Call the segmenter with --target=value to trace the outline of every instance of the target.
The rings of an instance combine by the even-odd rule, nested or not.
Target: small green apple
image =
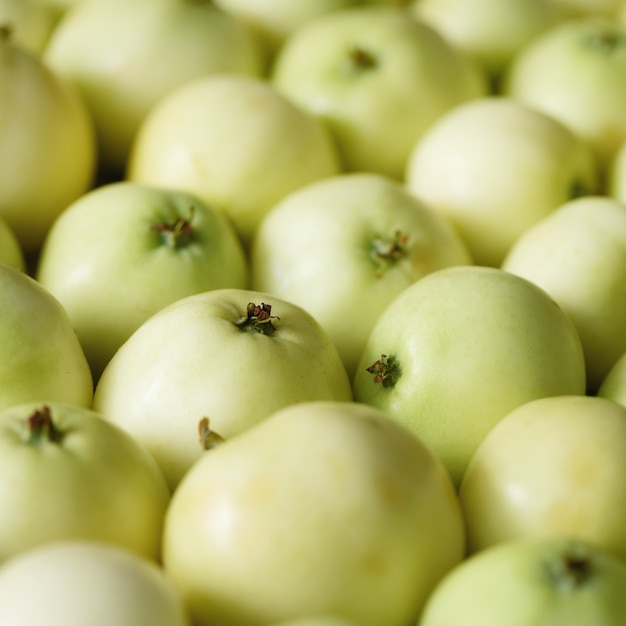
[[[2,348],[2,358],[0,362],[0,410],[18,404],[31,401],[61,401],[84,407],[91,406],[93,394],[93,380],[87,359],[66,311],[55,297],[34,279],[24,272],[9,264],[0,262],[0,344]]]
[[[556,537],[508,542],[472,556],[457,567],[440,583],[429,599],[418,626],[573,626],[621,626],[626,612],[626,566],[623,561],[605,552],[592,543],[566,537]]]
[[[205,453],[188,472],[175,491],[166,518],[163,546],[164,570],[183,595],[196,625],[251,626],[326,613],[365,626],[395,626],[412,623],[435,584],[463,558],[465,537],[457,496],[445,468],[420,440],[379,410],[352,402],[307,402],[280,409],[255,427]]]
[[[93,541],[76,540],[50,543],[15,556],[0,569],[0,624],[18,626],[86,626],[191,626],[184,604],[169,580],[156,564],[118,546]]]
[[[460,488],[460,497],[466,522],[469,552],[476,552],[497,544],[524,537],[569,536],[590,541],[624,560],[626,556],[626,407],[609,399],[585,395],[561,395],[527,402],[508,413],[487,435],[471,459]]]
[[[499,269],[480,266],[457,266],[432,272],[404,289],[381,313],[366,342],[353,381],[354,399],[376,406],[410,428],[441,458],[458,486],[474,451],[490,430],[511,410],[535,398],[555,395],[584,393],[586,383],[583,351],[579,337],[570,319],[541,288],[527,280]]]
[[[96,379],[115,352],[143,322],[166,305],[185,296],[217,288],[246,288],[248,281],[248,264],[243,247],[233,226],[223,213],[209,206],[193,195],[179,191],[123,181],[103,185],[85,194],[65,209],[53,224],[43,243],[36,268],[36,279],[59,300],[69,315]]]
[[[263,215],[287,194],[306,184],[341,172],[341,167],[336,148],[329,133],[320,121],[291,102],[264,79],[231,74],[207,76],[187,83],[167,94],[147,115],[139,130],[130,155],[127,178],[131,181],[186,190],[226,212],[232,220],[243,242],[247,244]]]
[[[407,188],[429,205],[448,216],[466,242],[476,263],[498,267],[514,241],[531,226],[569,199],[593,192],[598,184],[598,167],[591,149],[586,143],[557,120],[514,99],[505,97],[487,97],[459,105],[439,119],[415,145],[407,163],[406,180]]]
[[[276,55],[270,75],[271,82],[282,93],[326,123],[333,133],[345,168],[349,171],[370,171],[386,175],[399,180],[403,179],[405,162],[412,145],[441,114],[460,103],[486,94],[488,89],[484,74],[434,29],[413,17],[404,7],[379,6],[357,6],[319,16],[291,34]]]
[[[353,374],[367,336],[384,307],[404,288],[428,273],[447,266],[471,264],[471,258],[465,244],[446,218],[417,199],[395,180],[373,173],[345,173],[306,186],[288,196],[268,213],[261,222],[252,243],[251,253],[252,285],[254,289],[269,292],[300,305],[315,316],[335,343],[349,374]]]

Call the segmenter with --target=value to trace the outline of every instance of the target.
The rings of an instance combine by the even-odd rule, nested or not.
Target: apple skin
[[[603,170],[608,167],[618,149],[626,138],[626,113],[623,104],[626,94],[626,28],[616,20],[594,16],[563,21],[530,42],[518,53],[510,65],[503,81],[503,93],[549,115],[565,124],[587,142],[594,150]]]
[[[283,408],[250,430],[208,451],[190,470],[174,493],[164,529],[163,556],[164,569],[184,597],[196,625],[253,626],[318,614],[328,614],[366,626],[394,626],[412,623],[435,583],[463,558],[465,538],[456,494],[447,473],[433,454],[410,432],[373,407],[344,402],[307,402]]]
[[[264,79],[231,74],[207,76],[190,82],[170,92],[151,110],[140,127],[129,158],[127,179],[136,182],[180,189],[195,194],[207,203],[225,211],[232,220],[244,244],[248,244],[262,216],[276,203],[289,193],[306,184],[341,172],[341,164],[332,138],[320,121],[292,103]]]
[[[484,73],[432,28],[414,18],[405,7],[379,6],[354,7],[320,16],[297,30],[286,40],[274,59],[269,78],[279,91],[325,122],[333,133],[345,168],[349,171],[372,171],[402,181],[406,159],[413,144],[440,115],[460,103],[487,94],[488,86]]]
[[[511,410],[532,399],[555,395],[584,393],[586,383],[583,351],[579,337],[570,319],[544,291],[529,281],[499,269],[480,266],[457,266],[436,271],[405,288],[380,315],[366,342],[353,381],[354,400],[375,406],[407,426],[441,458],[458,487],[472,455],[489,431]]]
[[[556,537],[514,541],[486,550],[467,559],[450,573],[433,592],[417,626],[451,626],[459,624],[466,626],[587,626],[616,626],[622,623],[626,610],[626,599],[623,591],[626,585],[626,566],[622,560],[605,552],[592,543],[568,537]]]
[[[101,186],[87,193],[66,208],[51,227],[42,246],[36,272],[36,279],[59,300],[69,315],[96,379],[115,352],[143,322],[166,305],[185,296],[217,288],[245,288],[248,283],[248,264],[243,247],[233,226],[223,213],[207,205],[192,194],[122,181]]]
[[[395,180],[373,173],[345,173],[301,188],[276,205],[262,220],[252,242],[251,253],[252,287],[278,296],[300,305],[315,316],[331,337],[341,355],[349,375],[353,375],[365,341],[381,311],[404,288],[432,271],[450,266],[471,264],[472,260],[466,245],[445,217],[422,203]]]
[[[136,626],[140,624],[154,626],[191,626],[182,600],[160,568],[156,564],[120,547],[95,541],[73,540],[52,543],[27,551],[6,562],[0,571],[0,621],[5,625],[14,624],[24,626],[83,626],[87,623],[91,626]],[[38,599],[33,601],[33,589]]]
[[[350,381],[337,350],[325,331],[310,314],[299,306],[269,294],[250,290],[224,288],[185,297],[165,307],[142,324],[120,348],[105,367],[94,394],[93,408],[137,438],[155,456],[171,486],[175,487],[192,464],[204,451],[198,439],[199,422],[206,416],[212,428],[222,438],[228,439],[255,425],[277,409],[290,404],[311,400],[352,400]],[[249,303],[271,306],[271,318],[266,318],[275,330],[269,335],[261,330],[261,323],[247,325]]]
[[[67,313],[58,300],[31,276],[11,265],[0,262],[0,343],[4,354],[0,362],[0,410],[15,405],[31,401],[60,401],[84,407],[91,406],[93,394],[93,379],[86,357]]]
[[[57,73],[75,86],[88,106],[97,134],[101,169],[118,174],[124,171],[132,142],[145,115],[156,103],[174,88],[203,75],[232,72],[256,76],[262,75],[266,63],[261,45],[248,29],[238,20],[208,2],[184,0],[110,0],[105,2],[79,2],[69,10],[54,31],[44,53],[45,62]]]
[[[626,406],[604,398],[583,395],[573,396],[563,395],[531,401],[518,407],[505,416],[485,438],[470,461],[459,491],[466,522],[469,552],[473,553],[497,544],[526,537],[569,536],[592,542],[621,559],[626,559]]]
[[[590,147],[558,121],[511,98],[497,96],[479,99],[460,105],[440,118],[415,145],[407,162],[406,185],[409,190],[432,207],[448,216],[467,244],[476,264],[498,267],[511,246],[523,232],[571,198],[592,193],[599,184],[598,166]]]

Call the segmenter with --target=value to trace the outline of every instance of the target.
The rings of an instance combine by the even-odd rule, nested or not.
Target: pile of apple
[[[614,626],[626,624],[626,1],[606,0],[0,0],[0,626]]]

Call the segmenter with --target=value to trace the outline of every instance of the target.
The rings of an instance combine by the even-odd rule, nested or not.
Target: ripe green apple
[[[2,348],[2,358],[0,362],[0,410],[18,404],[31,401],[61,401],[84,407],[91,406],[93,391],[93,380],[87,360],[67,313],[58,300],[32,277],[12,265],[0,262],[0,344]]]
[[[269,292],[300,305],[315,316],[334,341],[348,372],[352,376],[367,337],[382,310],[401,290],[428,273],[444,267],[471,264],[471,258],[465,244],[444,216],[426,206],[394,180],[374,173],[345,173],[306,186],[292,193],[270,211],[261,222],[252,243],[251,253],[252,285],[257,290]]]
[[[585,354],[588,392],[594,393],[614,363],[626,350],[626,224],[626,205],[606,196],[589,196],[567,202],[523,233],[510,249],[501,268],[530,280],[545,290],[571,318],[580,336]]]
[[[51,6],[39,0],[0,0],[0,23],[11,30],[11,36],[15,43],[36,54],[41,54],[45,48],[52,32],[57,25],[57,14]]]
[[[514,241],[531,226],[569,199],[592,192],[598,185],[598,167],[591,149],[586,143],[557,120],[518,101],[505,97],[487,97],[459,105],[439,119],[415,145],[407,162],[406,183],[408,189],[432,207],[443,212],[450,218],[466,242],[476,263],[498,267]]]
[[[198,439],[198,428],[202,418],[207,417],[213,430],[221,437],[227,439],[246,430],[283,406],[309,400],[333,400],[350,401],[352,397],[349,378],[334,344],[313,316],[297,305],[269,294],[245,289],[223,288],[185,297],[163,308],[142,324],[120,348],[105,367],[94,394],[93,408],[132,434],[151,451],[159,463],[171,486],[175,486],[193,463],[204,451]]]
[[[594,15],[561,22],[527,44],[517,55],[508,68],[503,87],[504,93],[548,114],[565,124],[593,147],[603,168],[608,167],[616,152],[626,138],[626,110],[623,105],[626,95],[626,26],[613,19],[601,19]]]
[[[26,270],[26,260],[20,244],[15,234],[4,218],[0,217],[0,262],[6,263],[24,271]]]
[[[605,552],[592,543],[566,537],[511,541],[472,556],[457,567],[440,583],[429,599],[418,626],[578,626],[620,626],[626,613],[626,564],[621,560]]]
[[[3,512],[0,528],[0,563],[27,550],[54,541],[78,539],[100,540],[124,547],[147,558],[157,561],[161,553],[161,536],[165,513],[170,501],[170,491],[164,477],[152,456],[136,441],[125,432],[89,409],[64,403],[29,402],[0,410],[0,472],[6,482],[0,493],[0,508]]]
[[[86,105],[76,92],[48,67],[38,55],[13,42],[7,29],[0,28],[0,164],[0,215],[11,225],[26,255],[36,252],[52,222],[63,209],[91,186],[96,166],[96,147],[93,129]]]
[[[233,74],[207,76],[190,82],[172,91],[157,104],[145,118],[139,130],[130,155],[127,178],[131,181],[182,189],[195,194],[208,203],[226,212],[232,220],[243,242],[247,244],[263,215],[287,194],[306,184],[341,172],[341,167],[336,148],[329,133],[320,121],[291,102],[264,79]]]
[[[524,537],[571,536],[589,541],[626,560],[626,407],[609,399],[585,395],[572,396],[563,395],[531,401],[512,410],[489,432],[471,459],[460,488],[460,496],[465,518],[470,552],[476,552],[497,544]]]
[[[96,187],[71,204],[54,222],[45,239],[40,253],[36,274],[37,280],[59,300],[69,315],[96,379],[115,352],[145,320],[166,305],[185,296],[216,288],[245,288],[248,283],[248,264],[243,247],[233,226],[223,213],[185,192],[123,181]]]
[[[328,614],[366,626],[394,626],[413,623],[424,601],[439,580],[464,557],[464,524],[458,506],[458,499],[445,468],[418,438],[375,408],[351,402],[310,402],[284,407],[253,428],[205,453],[185,476],[174,493],[166,518],[163,545],[164,570],[184,597],[196,625],[253,626],[318,614]]]
[[[345,168],[349,171],[371,171],[402,180],[405,162],[412,145],[441,114],[460,103],[486,94],[488,87],[484,73],[431,27],[413,17],[404,7],[379,6],[357,6],[319,16],[295,31],[287,38],[275,57],[270,76],[271,83],[285,95],[326,123],[333,133]]]
[[[405,288],[380,315],[365,344],[353,382],[354,399],[377,407],[407,426],[425,442],[443,461],[458,486],[475,450],[490,430],[511,410],[533,399],[547,396],[584,393],[586,384],[583,351],[579,337],[570,319],[541,288],[527,280],[496,268],[477,266],[457,266],[436,271]]]
[[[0,569],[0,623],[9,626],[86,626],[191,626],[182,599],[158,565],[118,546],[93,541],[75,540],[50,543],[15,556]]]
[[[76,86],[90,110],[97,134],[101,167],[107,171],[124,172],[129,151],[141,121],[152,107],[174,88],[200,76],[217,73],[241,73],[247,75],[261,75],[265,66],[264,54],[256,37],[237,19],[214,6],[211,2],[188,0],[110,0],[103,2],[79,2],[68,11],[53,33],[43,56],[49,66]]]

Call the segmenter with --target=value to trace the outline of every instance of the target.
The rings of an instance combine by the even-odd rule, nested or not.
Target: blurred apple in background
[[[339,173],[342,168],[332,138],[320,121],[290,101],[262,78],[237,75],[204,76],[170,92],[148,114],[140,128],[130,155],[127,178],[135,182],[181,189],[196,195],[208,204],[223,210],[232,220],[246,247],[260,220],[268,210],[285,196],[303,185]]]
[[[57,24],[57,14],[51,6],[39,0],[0,0],[0,24],[10,28],[13,42],[36,54],[42,54],[50,36]]]
[[[275,295],[300,305],[315,316],[335,343],[349,374],[353,373],[368,335],[382,310],[404,288],[428,273],[447,266],[471,264],[471,257],[463,241],[444,216],[432,210],[404,189],[399,182],[377,174],[363,173],[347,173],[305,186],[291,194],[273,208],[260,223],[251,248],[252,288]]]
[[[607,197],[591,196],[567,202],[522,234],[509,251],[502,264],[503,269],[528,279],[544,289],[571,318],[580,336],[585,353],[588,392],[594,393],[615,362],[626,350],[626,227],[626,205]]]
[[[608,399],[584,395],[574,396],[563,395],[531,401],[511,411],[487,435],[471,459],[460,488],[460,497],[466,523],[470,553],[516,539],[552,536],[569,536],[592,542],[623,560],[626,559],[626,407]]]
[[[626,109],[623,104],[626,99],[626,27],[615,20],[587,17],[565,21],[548,30],[521,49],[509,67],[503,83],[504,93],[561,121],[593,147],[604,170],[608,167],[616,152],[626,139]]]
[[[442,212],[451,220],[467,244],[476,264],[498,267],[514,241],[531,226],[569,199],[596,191],[598,183],[598,166],[590,147],[559,121],[514,99],[496,96],[478,99],[458,106],[440,118],[414,146],[407,163],[406,184],[409,190],[431,207]]]
[[[199,424],[205,416],[210,420],[210,428],[219,436],[227,439],[246,430],[283,406],[309,400],[352,400],[350,382],[337,350],[325,331],[309,313],[297,305],[268,294],[242,289],[218,289],[183,298],[159,311],[138,328],[110,360],[97,384],[92,408],[132,434],[152,452],[173,488],[203,451],[198,435]]]
[[[483,71],[470,61],[431,27],[418,21],[404,8],[384,6],[360,6],[333,12],[317,17],[292,33],[276,55],[270,75],[271,82],[282,93],[326,123],[335,137],[344,166],[349,171],[371,171],[402,180],[406,158],[412,145],[441,114],[460,103],[486,94],[488,87]]]
[[[411,0],[409,5],[413,15],[436,29],[452,43],[475,59],[487,72],[492,82],[492,90],[497,92],[499,88],[499,80],[502,72],[521,48],[535,37],[560,21],[563,17],[563,12],[558,9],[553,0]]]
[[[354,400],[374,405],[407,426],[441,458],[458,486],[474,452],[487,433],[511,410],[535,398],[555,395],[584,393],[586,384],[583,352],[579,337],[570,319],[541,288],[525,279],[495,268],[471,266],[458,266],[433,272],[405,288],[380,315],[365,344],[353,382]]]
[[[0,623],[7,625],[34,626],[44,624],[48,626],[135,626],[191,626],[182,598],[170,581],[156,564],[120,547],[96,541],[72,540],[51,543],[23,553],[8,561],[0,571]],[[33,599],[33,589],[37,590],[37,601]]]
[[[35,276],[63,305],[76,331],[96,380],[115,352],[143,322],[166,305],[185,296],[217,288],[244,288],[248,286],[248,263],[241,243],[233,226],[222,213],[187,193],[122,181],[101,186],[85,194],[66,209],[53,224],[42,246]]]
[[[6,263],[24,271],[26,270],[26,261],[22,250],[21,245],[12,229],[4,219],[0,217],[0,262]]]
[[[38,55],[12,42],[9,29],[0,28],[0,164],[0,216],[6,220],[16,235],[26,256],[30,256],[37,251],[51,223],[66,206],[91,187],[97,164],[96,146],[93,129],[87,108],[81,97],[47,66]]]
[[[194,625],[251,626],[319,614],[329,614],[367,626],[395,626],[412,623],[435,584],[463,558],[465,546],[464,528],[456,494],[445,468],[420,440],[375,408],[353,403],[309,402],[287,407],[272,414],[263,423],[212,449],[196,462],[176,489],[164,523],[163,559],[165,571],[188,604]]]
[[[149,110],[164,96],[176,87],[201,76],[217,73],[239,73],[247,75],[261,75],[265,63],[260,43],[240,21],[207,2],[192,0],[124,0],[93,1],[82,1],[69,10],[53,33],[44,55],[49,66],[76,86],[90,110],[97,133],[101,167],[111,175],[123,175],[130,147],[141,122]]]
[[[33,401],[59,401],[86,407],[91,405],[93,393],[93,381],[88,363],[67,313],[58,300],[29,275],[11,265],[0,263],[0,344],[2,348],[2,357],[0,361],[0,410],[16,404]]]
[[[602,397],[612,400],[626,406],[626,350],[616,361],[606,375],[599,388],[596,395]]]
[[[451,571],[438,586],[430,597],[418,626],[531,626],[554,626],[558,624],[574,626],[620,626],[626,613],[626,564],[620,559],[604,551],[591,542],[559,536],[539,539],[511,541],[475,555]]]

